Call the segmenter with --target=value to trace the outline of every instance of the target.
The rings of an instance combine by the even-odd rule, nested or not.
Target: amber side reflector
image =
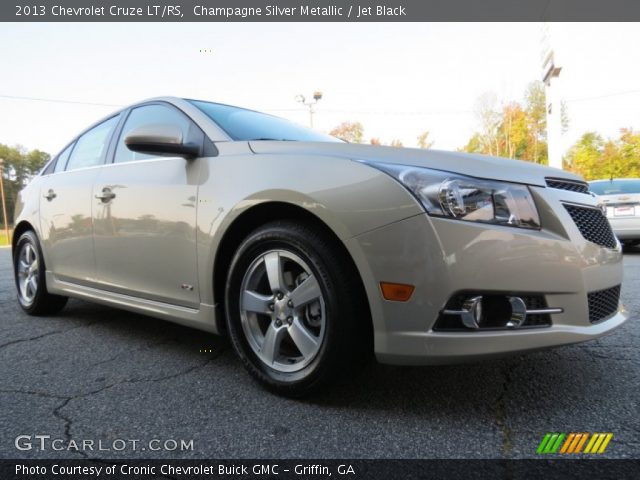
[[[413,292],[415,287],[411,285],[391,283],[385,282],[380,282],[381,289],[383,296],[386,300],[397,301],[403,302],[409,300]]]

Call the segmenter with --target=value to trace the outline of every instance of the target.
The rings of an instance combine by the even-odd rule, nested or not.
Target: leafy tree
[[[4,159],[3,170],[3,178],[9,223],[12,224],[15,206],[15,202],[18,193],[39,170],[49,161],[50,157],[47,153],[37,150],[28,151],[21,146],[11,147],[0,144],[0,158]],[[0,217],[0,224],[3,225],[3,219]]]
[[[433,146],[434,142],[429,140],[430,131],[426,131],[422,133],[417,137],[417,141],[419,148],[425,149],[429,149]]]
[[[501,120],[500,114],[497,110],[497,97],[491,92],[487,92],[479,97],[476,103],[474,111],[480,126],[480,131],[477,139],[482,152],[491,155],[499,155],[498,135],[498,131]]]
[[[621,133],[618,145],[619,162],[624,166],[624,176],[640,178],[640,132],[635,132],[631,129],[621,129]]]
[[[475,111],[480,130],[474,133],[462,150],[473,153],[479,153],[529,161],[546,164],[548,160],[546,136],[546,108],[544,88],[542,82],[532,82],[526,89],[524,97],[524,103],[514,102],[505,104],[498,110],[497,105],[497,100],[494,94],[486,93],[481,96],[476,103]]]
[[[529,139],[529,134],[526,115],[520,104],[514,102],[504,106],[502,112],[502,118],[498,128],[498,155],[509,158],[516,159],[522,158],[526,152]]]
[[[563,99],[560,104],[560,114],[561,132],[562,134],[566,133],[569,129],[570,124],[570,120],[568,112],[568,107],[566,102]]]
[[[530,136],[527,147],[525,158],[529,159],[535,163],[548,163],[547,130],[546,101],[544,86],[543,82],[535,81],[528,85],[525,95],[525,110],[527,117],[527,124]]]
[[[363,139],[363,135],[364,129],[362,124],[359,122],[344,121],[328,133],[331,135],[351,143],[362,143]]]
[[[375,137],[370,139],[370,144],[373,145],[382,145],[382,144],[381,140],[377,137]]]
[[[475,132],[473,135],[465,146],[459,150],[470,153],[486,153],[484,149],[484,145],[480,133]]]
[[[568,169],[588,179],[602,178],[605,169],[602,160],[605,147],[605,143],[602,137],[595,132],[587,132],[571,147],[565,159]]]
[[[398,139],[395,139],[391,141],[390,146],[395,147],[403,147],[403,143]]]
[[[635,132],[630,129],[621,129],[619,138],[615,140],[605,140],[598,134],[594,132],[587,132],[571,147],[563,162],[565,168],[584,177],[588,180],[608,178],[640,177],[640,132]]]

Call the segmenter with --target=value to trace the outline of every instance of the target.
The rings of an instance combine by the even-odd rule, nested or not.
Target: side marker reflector
[[[415,288],[415,287],[411,285],[392,283],[384,282],[380,282],[381,289],[383,297],[387,300],[404,302],[409,300]]]

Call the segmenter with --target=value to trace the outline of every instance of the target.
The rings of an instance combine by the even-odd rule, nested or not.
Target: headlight
[[[409,166],[379,163],[368,163],[372,166],[381,170],[395,178],[417,198],[430,215],[445,217],[461,220],[490,223],[523,228],[540,229],[540,219],[531,194],[527,186],[519,184],[479,179],[442,171]]]

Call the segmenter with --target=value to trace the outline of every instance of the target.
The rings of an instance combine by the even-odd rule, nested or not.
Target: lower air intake
[[[619,306],[620,292],[620,285],[608,289],[592,292],[588,294],[589,319],[591,323],[596,323],[612,316],[617,312]]]

